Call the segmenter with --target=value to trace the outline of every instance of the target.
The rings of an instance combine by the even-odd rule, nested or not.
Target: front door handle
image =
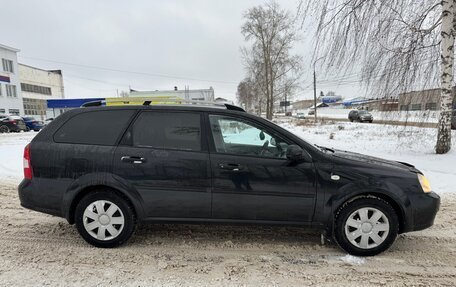
[[[219,166],[220,169],[232,171],[239,171],[243,169],[243,168],[240,164],[226,163],[220,163]]]
[[[140,164],[146,162],[146,159],[142,157],[132,156],[122,156],[121,159],[121,161],[127,163]]]

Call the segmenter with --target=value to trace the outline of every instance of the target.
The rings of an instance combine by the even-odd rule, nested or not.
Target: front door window
[[[270,158],[286,158],[286,150],[288,146],[288,143],[273,133],[242,119],[238,119],[231,117],[215,115],[210,115],[210,121],[216,152],[221,153],[239,155],[256,156]]]

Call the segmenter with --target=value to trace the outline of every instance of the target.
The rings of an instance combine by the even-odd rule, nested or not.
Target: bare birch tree
[[[452,90],[454,75],[453,77],[454,55],[454,51],[455,31],[454,27],[456,24],[455,18],[456,14],[454,10],[456,7],[454,4],[455,0],[443,0],[442,3],[441,45],[441,74],[441,96],[440,115],[438,125],[438,132],[436,148],[436,152],[439,154],[447,153],[451,148],[451,123],[453,96]]]
[[[294,15],[280,8],[276,2],[269,2],[264,5],[251,8],[244,15],[245,22],[242,26],[241,31],[246,41],[251,42],[251,47],[242,49],[244,64],[248,70],[248,75],[259,93],[259,100],[265,103],[266,115],[267,119],[272,119],[275,104],[279,101],[284,94],[289,92],[297,86],[301,75],[302,67],[302,57],[291,54],[291,50],[297,39],[296,32]]]
[[[395,97],[399,94],[415,89],[433,88],[437,86],[441,87],[441,101],[436,153],[447,153],[451,147],[451,117],[454,53],[453,49],[455,28],[453,0],[322,0],[316,1],[300,2],[298,9],[302,16],[303,22],[308,21],[310,16],[316,16],[318,24],[315,37],[315,58],[323,56],[328,70],[336,69],[343,74],[356,67],[360,69],[358,76],[369,89],[373,89],[382,97]]]

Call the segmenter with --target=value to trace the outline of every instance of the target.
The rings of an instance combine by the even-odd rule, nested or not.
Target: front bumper
[[[411,200],[412,207],[413,209],[412,214],[413,218],[408,227],[406,231],[416,231],[425,229],[433,225],[437,213],[440,207],[440,196],[434,192],[429,193],[421,193],[415,196]]]

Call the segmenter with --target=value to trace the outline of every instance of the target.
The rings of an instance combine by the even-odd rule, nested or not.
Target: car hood
[[[402,169],[403,170],[408,170],[414,172],[419,172],[414,166],[408,163],[401,162],[397,161],[388,160],[371,156],[365,155],[358,153],[351,152],[335,149],[333,155],[335,157],[356,161],[364,163],[369,164],[386,167]]]

